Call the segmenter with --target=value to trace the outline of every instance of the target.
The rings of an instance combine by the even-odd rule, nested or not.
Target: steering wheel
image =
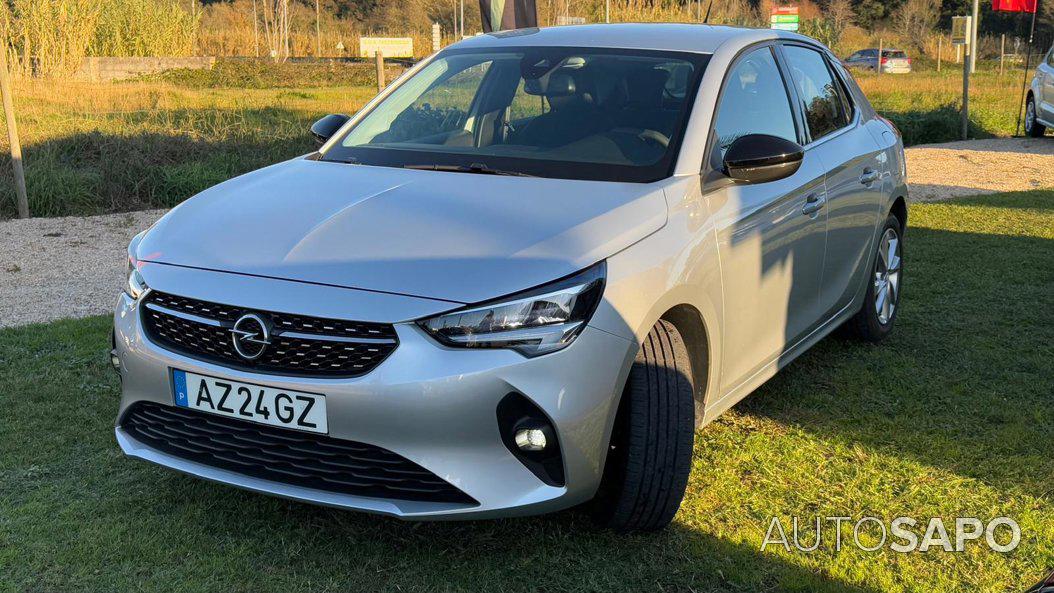
[[[646,142],[652,142],[659,145],[664,149],[668,148],[670,140],[667,136],[657,131],[650,129],[646,129],[637,134],[637,137]]]

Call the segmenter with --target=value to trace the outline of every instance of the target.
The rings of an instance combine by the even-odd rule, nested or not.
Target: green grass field
[[[131,82],[99,84],[33,80],[18,82],[15,92],[31,212],[34,216],[84,215],[174,206],[193,194],[236,175],[313,150],[315,145],[307,131],[311,123],[326,113],[353,113],[376,93],[372,82],[358,69],[292,64],[280,65],[221,61],[214,71],[176,71]],[[858,74],[859,82],[878,110],[897,124],[909,145],[958,139],[961,77],[952,67],[941,73],[923,71],[907,75]],[[971,134],[975,137],[1008,136],[1014,133],[1020,70],[1001,76],[985,70],[973,78]],[[0,219],[15,214],[14,184],[4,134],[0,134]]]
[[[720,419],[699,432],[688,494],[674,525],[663,533],[624,537],[594,528],[584,513],[574,511],[535,518],[465,523],[410,523],[294,503],[203,482],[121,456],[111,431],[119,397],[117,381],[106,360],[110,320],[98,318],[0,330],[0,591],[219,591],[496,590],[827,591],[1020,592],[1054,565],[1054,456],[1054,192],[1032,192],[912,206],[907,237],[905,293],[896,333],[882,345],[870,346],[834,337],[825,340]],[[830,538],[812,554],[760,546],[771,517],[812,516],[942,517],[951,526],[955,516],[1012,517],[1023,530],[1020,545],[1010,554],[991,553],[981,542],[963,553],[836,550]]]

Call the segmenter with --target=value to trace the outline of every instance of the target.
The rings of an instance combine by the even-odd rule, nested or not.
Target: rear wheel
[[[903,246],[901,221],[894,215],[889,214],[877,245],[874,266],[868,281],[867,291],[861,309],[848,321],[847,326],[854,334],[865,341],[878,342],[882,340],[891,332],[899,309],[903,272]]]
[[[1026,134],[1031,137],[1040,137],[1044,135],[1046,129],[1044,125],[1040,124],[1038,120],[1034,97],[1030,94],[1026,103],[1024,126]]]
[[[641,347],[629,376],[616,418],[603,481],[594,504],[596,518],[603,524],[618,531],[648,531],[661,529],[671,522],[682,501],[690,472],[695,422],[695,408],[691,365],[688,350],[677,327],[661,319],[649,333]]]

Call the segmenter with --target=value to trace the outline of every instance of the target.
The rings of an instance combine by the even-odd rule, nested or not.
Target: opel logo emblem
[[[267,322],[258,315],[249,313],[239,318],[231,329],[232,340],[233,346],[238,355],[247,360],[255,360],[263,354],[270,343],[270,330]]]

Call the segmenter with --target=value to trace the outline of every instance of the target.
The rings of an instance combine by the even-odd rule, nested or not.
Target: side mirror
[[[727,150],[724,156],[724,173],[734,180],[752,183],[763,183],[782,179],[794,174],[800,166],[804,155],[802,147],[796,143],[785,139],[769,135],[757,134],[749,134],[737,138]]]
[[[319,144],[323,143],[335,134],[351,117],[341,114],[330,114],[316,121],[310,128],[311,133]]]

